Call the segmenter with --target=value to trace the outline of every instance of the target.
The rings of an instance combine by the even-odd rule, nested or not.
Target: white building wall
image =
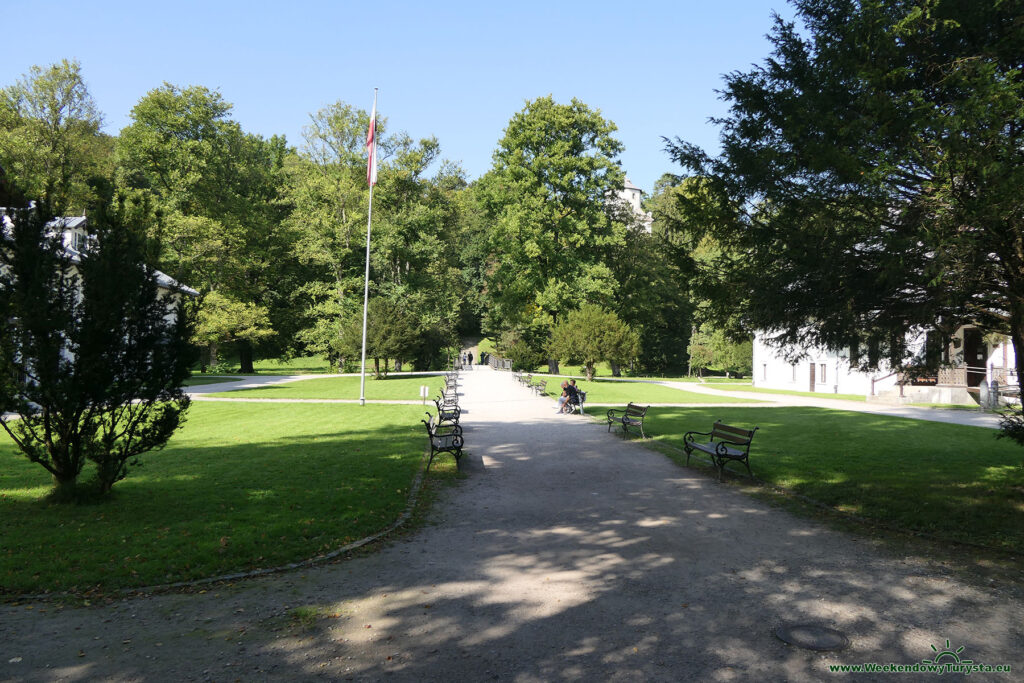
[[[878,395],[897,385],[897,376],[885,366],[874,372],[864,372],[850,367],[848,351],[805,350],[805,357],[795,364],[788,362],[776,348],[766,344],[763,333],[756,333],[753,345],[753,385],[758,387],[809,392],[872,395],[872,380],[874,380],[874,394]],[[1003,367],[1011,370],[1010,383],[1016,383],[1013,344],[1008,341],[985,347],[986,381],[999,379],[1001,384],[1007,383],[1005,377],[995,377]],[[950,359],[955,366],[965,363],[963,352],[964,330],[960,328],[953,336]],[[912,353],[923,353],[926,335],[922,334],[908,344]],[[811,364],[815,365],[813,390],[811,382]],[[908,386],[904,392],[914,392]]]
[[[877,378],[874,391],[878,393],[896,385],[896,377],[885,371],[866,373],[851,368],[847,354],[817,349],[808,350],[805,357],[795,363],[789,363],[777,349],[766,344],[762,333],[757,333],[754,338],[753,349],[754,370],[753,375],[753,385],[757,387],[807,392],[870,395],[873,376]],[[812,383],[812,365],[814,366]]]

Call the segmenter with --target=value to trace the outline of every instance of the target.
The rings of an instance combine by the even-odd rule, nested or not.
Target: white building
[[[863,372],[851,365],[851,353],[864,353],[863,349],[826,350],[822,349],[802,349],[800,354],[786,354],[767,344],[763,333],[756,333],[753,346],[753,385],[759,387],[821,393],[860,394],[875,400],[896,402],[969,403],[977,400],[982,383],[1017,384],[1013,345],[1009,340],[987,339],[981,328],[971,325],[961,326],[949,339],[941,340],[937,332],[920,333],[911,343],[910,349],[923,360],[928,356],[938,369],[923,374],[894,371],[884,366],[875,372]],[[785,358],[800,355],[800,360],[792,363]]]
[[[651,213],[643,210],[642,203],[642,199],[643,191],[629,180],[627,176],[624,184],[624,188],[617,193],[619,199],[630,207],[633,212],[643,225],[647,233],[651,233],[652,229],[653,217]]]
[[[87,230],[88,220],[86,216],[60,218],[50,222],[46,226],[56,231],[62,231],[64,248],[73,265],[81,259],[82,253],[87,249],[94,237],[90,237]],[[199,292],[192,288],[182,284],[163,272],[154,269],[153,273],[162,296],[171,295],[176,297],[182,294],[198,296]],[[0,206],[0,227],[5,230],[9,230],[12,226],[11,218],[7,214],[5,209]]]

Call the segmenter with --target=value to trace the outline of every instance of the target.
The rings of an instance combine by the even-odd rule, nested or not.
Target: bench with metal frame
[[[437,398],[433,399],[437,410],[437,418],[439,423],[447,423],[458,424],[461,416],[461,408],[457,405],[445,405]]]
[[[577,388],[576,397],[578,398],[574,401],[570,399],[569,404],[570,412],[573,413],[577,412],[584,415],[584,405],[586,401],[586,392]]]
[[[684,436],[684,449],[687,454],[687,465],[692,451],[697,450],[709,455],[718,471],[720,481],[722,481],[725,465],[732,461],[744,463],[749,475],[753,477],[749,462],[749,452],[752,439],[758,427],[747,429],[725,424],[719,420],[715,422],[711,432],[687,432]],[[698,436],[710,437],[705,441],[696,439]]]
[[[629,433],[629,427],[639,427],[641,438],[647,438],[643,430],[644,420],[650,406],[640,406],[630,402],[625,410],[610,409],[607,414],[608,426],[609,433],[613,424],[618,423],[622,428],[623,436]]]
[[[441,424],[427,411],[428,420],[421,420],[426,427],[431,450],[426,471],[429,472],[430,466],[436,454],[444,452],[452,454],[456,461],[457,468],[459,467],[464,443],[461,426],[457,424]]]

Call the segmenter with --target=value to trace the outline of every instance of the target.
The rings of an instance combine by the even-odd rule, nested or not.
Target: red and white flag
[[[375,132],[376,124],[375,120],[376,110],[376,92],[375,94],[374,103],[370,118],[366,144],[368,156],[367,175],[368,185],[372,187],[377,183],[377,166],[376,145]]]

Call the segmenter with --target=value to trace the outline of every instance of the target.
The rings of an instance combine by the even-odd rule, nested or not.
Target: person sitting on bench
[[[570,384],[569,382],[563,381],[562,385],[563,391],[562,395],[559,399],[559,413],[572,413],[572,405],[579,402],[578,391],[574,384]]]

